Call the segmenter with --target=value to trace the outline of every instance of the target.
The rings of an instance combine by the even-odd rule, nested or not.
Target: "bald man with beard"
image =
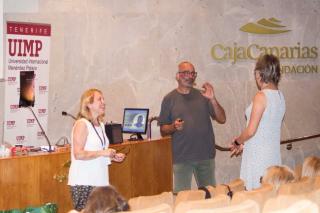
[[[184,190],[190,190],[192,175],[194,174],[198,187],[210,185],[215,185],[215,177],[214,173],[215,163],[215,139],[211,119],[216,121],[221,124],[226,123],[226,118],[224,110],[216,98],[213,86],[207,82],[203,84],[201,92],[197,89],[193,88],[197,75],[194,66],[190,62],[184,61],[179,64],[176,76],[178,87],[166,95],[162,102],[159,119],[161,135],[163,136],[172,135],[172,144],[174,183],[174,193]]]

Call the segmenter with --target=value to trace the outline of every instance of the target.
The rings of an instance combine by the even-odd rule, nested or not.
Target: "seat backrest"
[[[317,189],[315,189],[311,192],[306,194],[306,198],[316,203],[320,209],[320,188]]]
[[[319,211],[319,209],[317,205],[313,202],[309,200],[303,200],[305,199],[301,200],[300,200],[294,203],[288,207],[283,209],[272,211],[264,211],[264,213],[318,213]]]
[[[244,191],[245,190],[244,181],[239,178],[232,181],[227,184],[220,184],[216,186],[215,191],[215,195],[226,194],[224,195],[232,194],[232,195],[236,192],[240,191]]]
[[[299,181],[283,184],[279,187],[278,194],[280,195],[293,194],[301,194],[306,193],[312,191],[313,185],[313,181],[311,178],[307,177],[302,177]]]
[[[210,185],[206,186],[206,187],[210,193],[212,199],[215,195],[215,192],[216,188]]]
[[[276,192],[274,188],[271,184],[262,184],[261,187],[250,191],[244,191],[236,192],[234,195],[231,203],[233,204],[237,204],[249,199],[256,201],[259,205],[260,209],[262,209],[264,204],[269,198],[274,197],[276,196]]]
[[[306,198],[306,196],[302,194],[298,195],[279,195],[275,197],[271,198],[266,201],[264,206],[263,208],[263,212],[269,212],[283,209],[287,208],[298,201]]]
[[[193,209],[202,209],[215,208],[228,206],[230,203],[230,198],[226,195],[218,195],[213,198],[209,199],[192,201],[183,201],[178,204],[175,209],[175,213],[186,213],[188,210]]]
[[[162,193],[157,195],[147,196],[141,196],[129,199],[129,201],[128,202],[131,210],[135,210],[142,209],[155,206],[161,204],[165,203],[172,207],[173,207],[173,193],[171,192],[164,192]]]
[[[172,213],[173,211],[171,206],[165,203],[157,205],[156,205],[152,207],[137,210],[127,211],[126,213]],[[123,212],[121,213],[125,213],[125,212],[125,211]]]
[[[211,212],[218,213],[259,213],[259,204],[252,200],[245,200],[245,201],[239,204],[220,208],[201,209],[193,209],[186,212],[188,213],[213,213]]]
[[[185,201],[200,200],[204,200],[205,198],[205,192],[202,190],[184,190],[186,191],[182,191],[178,192],[177,196],[176,197],[174,206],[177,206],[180,202]]]

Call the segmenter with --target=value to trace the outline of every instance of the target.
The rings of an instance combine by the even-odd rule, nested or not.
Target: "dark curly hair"
[[[256,63],[255,70],[255,71],[259,73],[260,76],[262,81],[265,83],[272,83],[276,85],[277,86],[280,80],[281,76],[280,68],[280,64],[279,59],[275,56],[271,54],[266,54],[261,56],[260,56]]]

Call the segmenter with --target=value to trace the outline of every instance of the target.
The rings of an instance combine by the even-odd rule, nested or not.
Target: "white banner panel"
[[[7,22],[7,32],[5,40],[5,76],[6,80],[5,91],[5,118],[4,141],[13,144],[21,144],[27,146],[35,146],[46,145],[47,143],[31,111],[24,106],[29,106],[34,111],[45,131],[47,130],[48,102],[49,65],[51,26],[48,24],[25,23],[17,22]]]
[[[3,37],[4,33],[3,35],[4,28],[3,30],[4,26],[3,24],[4,12],[4,4],[3,0],[0,0],[0,79],[4,78],[4,74],[3,61],[3,55],[4,53],[3,48],[4,50],[3,45],[3,41],[4,43]]]

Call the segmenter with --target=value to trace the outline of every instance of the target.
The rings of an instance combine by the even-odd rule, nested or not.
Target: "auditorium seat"
[[[283,184],[279,187],[278,194],[280,195],[284,195],[289,194],[287,195],[293,194],[291,195],[300,194],[306,193],[311,191],[313,187],[313,181],[311,178],[307,177],[302,177],[299,181]]]
[[[274,188],[271,184],[262,184],[261,187],[250,191],[244,191],[236,192],[233,197],[231,203],[232,204],[237,204],[249,199],[256,201],[259,205],[260,209],[263,209],[263,206],[266,201],[267,200],[272,197],[274,197],[276,196],[276,192]]]
[[[214,197],[215,195],[216,188],[210,185],[209,185],[206,187],[210,193],[211,197]]]
[[[173,211],[171,206],[165,203],[157,205],[156,205],[152,207],[137,210],[125,211],[121,213],[172,213]]]
[[[204,200],[205,198],[205,191],[201,190],[184,190],[186,191],[182,191],[178,192],[178,193],[176,197],[174,206],[176,207],[180,202],[185,201],[200,200]]]
[[[248,199],[248,200],[243,201],[243,202],[238,204],[220,208],[202,209],[193,209],[186,212],[188,213],[213,213],[211,212],[218,213],[259,213],[259,206],[257,202]]]
[[[218,195],[210,199],[201,200],[189,201],[181,201],[176,207],[174,212],[177,213],[186,213],[188,210],[193,209],[205,209],[212,208],[225,207],[229,205],[230,203],[230,198],[226,195]]]
[[[318,213],[319,211],[319,209],[317,205],[313,202],[309,200],[302,199],[290,205],[289,207],[277,210],[271,211],[265,211],[262,213]]]
[[[271,198],[266,201],[264,206],[263,208],[263,212],[268,212],[283,209],[287,208],[293,204],[299,201],[299,200],[306,199],[306,195],[304,194],[300,194],[298,195],[279,195],[275,197]]]
[[[216,186],[215,191],[215,195],[225,194],[226,195],[230,194],[229,189],[234,195],[234,193],[239,191],[243,191],[245,190],[244,181],[239,178],[237,179],[236,179],[227,184],[220,184]]]
[[[161,204],[167,204],[172,207],[173,207],[173,196],[172,192],[164,192],[162,193],[157,195],[145,196],[141,196],[129,199],[129,201],[128,202],[131,210],[135,210],[142,209],[155,206]]]
[[[306,198],[314,202],[318,205],[318,206],[320,210],[320,189],[318,188],[319,189],[315,189],[309,193],[306,194]]]

